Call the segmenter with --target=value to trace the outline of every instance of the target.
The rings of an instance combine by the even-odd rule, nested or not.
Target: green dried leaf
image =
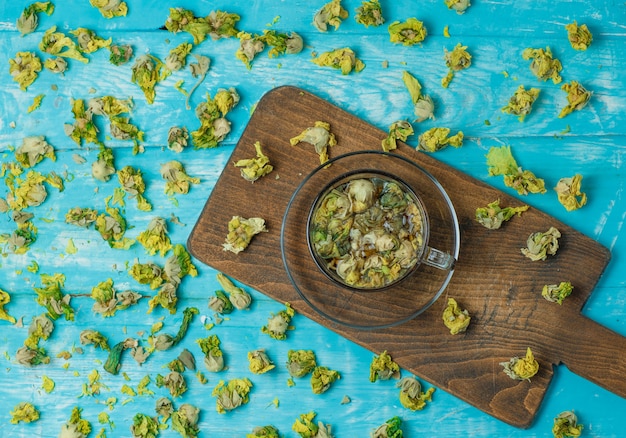
[[[186,66],[186,57],[190,54],[193,47],[191,43],[182,43],[170,50],[168,55],[165,59],[165,68],[172,72],[180,70]]]
[[[47,309],[48,315],[54,320],[58,319],[60,316],[64,316],[67,321],[74,321],[74,311],[70,305],[71,296],[62,292],[61,288],[64,287],[65,277],[62,273],[58,273],[53,275],[41,274],[42,287],[33,287],[37,295],[37,303],[43,306]]]
[[[94,31],[84,28],[78,28],[69,32],[74,35],[78,42],[78,49],[83,53],[92,53],[102,48],[109,47],[112,41],[112,38],[106,39],[100,37],[96,35]]]
[[[564,411],[554,418],[554,424],[552,430],[554,438],[579,437],[581,434],[584,427],[582,424],[578,424],[578,419],[573,411]]]
[[[581,192],[581,183],[583,178],[581,174],[577,174],[572,177],[561,178],[554,189],[557,194],[559,202],[565,207],[567,211],[572,211],[580,208],[585,205],[587,201],[587,197],[585,193]]]
[[[193,438],[197,437],[200,430],[198,424],[200,409],[190,404],[186,403],[180,406],[177,411],[172,413],[172,429],[180,433],[183,438]]]
[[[435,389],[434,387],[429,388],[426,392],[422,392],[422,384],[414,377],[410,376],[402,379],[395,385],[400,388],[400,393],[399,398],[401,403],[404,407],[413,411],[425,409],[426,403],[432,401],[432,395]]]
[[[99,348],[105,351],[110,351],[110,348],[108,344],[108,339],[101,333],[95,330],[87,329],[80,332],[80,341],[81,345],[86,345],[93,344],[95,348]]]
[[[22,12],[16,23],[16,27],[22,36],[33,32],[37,29],[38,23],[38,13],[44,13],[50,16],[54,11],[55,7],[53,3],[48,1],[49,2],[35,2],[26,7]]]
[[[435,152],[442,149],[447,146],[450,145],[457,148],[462,146],[463,144],[464,135],[462,131],[458,131],[456,135],[450,136],[450,128],[433,127],[419,135],[417,149],[429,152]]]
[[[239,216],[233,216],[228,225],[228,233],[223,246],[224,250],[230,251],[237,254],[246,249],[249,245],[254,235],[258,234],[262,232],[267,232],[265,225],[265,220],[261,218],[251,218],[247,219]]]
[[[280,311],[276,314],[272,314],[268,320],[267,325],[262,327],[262,332],[277,340],[285,340],[287,337],[286,333],[291,327],[288,325],[295,314],[294,310],[289,303],[285,303],[286,308]]]
[[[183,164],[176,160],[172,160],[161,165],[160,171],[162,178],[166,181],[164,190],[166,194],[172,196],[176,194],[187,194],[192,184],[200,184],[200,179],[198,178],[190,177],[185,171]]]
[[[448,87],[454,76],[455,72],[468,68],[471,64],[472,57],[467,50],[467,46],[463,46],[459,42],[451,52],[444,48],[444,58],[446,65],[449,69],[448,74],[442,80],[442,85],[444,88]]]
[[[194,146],[197,149],[212,148],[217,146],[221,143],[231,130],[230,123],[224,116],[238,104],[240,98],[237,92],[233,87],[229,89],[220,89],[212,99],[208,94],[206,101],[201,103],[196,107],[195,112],[197,117],[200,121],[200,126],[197,131],[192,131],[191,135]]]
[[[512,379],[515,380],[529,380],[535,375],[536,375],[539,369],[539,365],[534,356],[530,348],[527,349],[525,358],[513,357],[509,361],[500,363],[503,368],[504,373]]]
[[[465,332],[470,323],[471,319],[469,312],[465,309],[461,309],[456,300],[452,298],[448,298],[448,302],[446,307],[443,312],[442,318],[445,325],[450,331],[451,334],[454,335]]]
[[[37,408],[33,404],[26,402],[19,402],[13,409],[10,413],[11,417],[10,424],[18,424],[19,422],[28,423],[35,422],[40,418],[40,414]]]
[[[16,319],[7,313],[5,307],[11,300],[9,293],[1,289],[0,290],[0,319],[10,322],[12,324],[16,324]]]
[[[288,371],[291,376],[298,378],[303,377],[314,370],[317,366],[316,357],[313,351],[309,350],[288,350],[288,359],[286,365]]]
[[[578,25],[576,21],[573,22],[564,26],[567,31],[567,36],[570,43],[572,47],[576,50],[582,51],[587,50],[591,43],[592,43],[593,37],[586,24]]]
[[[280,435],[278,429],[271,425],[264,426],[258,426],[253,429],[252,433],[246,434],[246,438],[280,438]]]
[[[125,45],[113,44],[109,46],[110,55],[109,58],[110,63],[116,66],[120,66],[129,62],[133,55],[133,48],[129,45]],[[117,1],[115,0],[109,0],[112,1]],[[95,1],[91,0],[89,1]],[[110,1],[106,0],[104,1]]]
[[[298,434],[302,438],[332,438],[331,428],[330,424],[325,424],[319,420],[316,425],[313,421],[316,415],[312,410],[310,413],[300,415],[299,419],[296,420],[292,426],[292,430]]]
[[[9,71],[14,81],[18,83],[22,91],[26,91],[29,86],[37,79],[38,75],[42,68],[42,64],[40,59],[34,52],[17,52],[15,58],[9,60]]]
[[[45,60],[43,66],[52,73],[59,74],[63,75],[68,68],[68,62],[64,58],[58,57],[52,57],[54,58],[49,58]]]
[[[420,43],[424,41],[428,33],[427,30],[422,21],[418,20],[415,18],[408,18],[405,22],[395,21],[389,25],[388,30],[390,37],[390,41],[395,44],[402,44],[405,46],[412,46]]]
[[[198,344],[205,356],[204,361],[206,368],[211,372],[218,372],[224,370],[224,360],[223,353],[220,348],[220,341],[217,335],[212,335],[195,341]]]
[[[395,416],[388,420],[383,424],[377,428],[370,434],[370,438],[403,438],[403,432],[401,428],[402,421],[399,417]]]
[[[216,408],[218,413],[222,414],[235,409],[249,402],[249,393],[253,385],[250,380],[246,378],[241,379],[233,379],[227,382],[221,381],[218,384],[213,390],[212,394],[216,399]]]
[[[321,32],[326,32],[329,25],[334,27],[335,31],[338,29],[342,21],[348,17],[348,11],[341,6],[341,0],[332,0],[327,3],[314,14],[313,25]]]
[[[350,47],[345,47],[322,53],[311,61],[319,66],[325,67],[329,67],[340,70],[343,75],[347,75],[353,71],[357,73],[361,71],[365,68],[365,64],[358,58],[357,58],[355,53]]]
[[[247,356],[248,358],[250,371],[255,374],[263,374],[275,368],[275,365],[263,349],[259,349],[252,351],[248,352]]]
[[[372,26],[376,27],[382,25],[385,21],[383,15],[381,6],[379,0],[371,0],[367,1],[362,1],[360,6],[356,9],[356,13],[355,18],[356,22],[362,24],[366,27]]]
[[[136,348],[138,346],[138,342],[134,339],[128,338],[114,346],[109,350],[109,354],[105,363],[103,367],[106,371],[114,375],[118,374],[121,367],[121,358],[122,352],[128,349]]]
[[[252,300],[251,296],[245,290],[240,287],[235,286],[233,282],[221,272],[216,275],[218,281],[225,292],[229,295],[229,299],[236,309],[243,310],[247,309],[250,305]]]
[[[561,305],[565,298],[566,298],[571,294],[573,290],[573,285],[569,282],[561,282],[557,285],[558,284],[545,285],[542,290],[542,295],[546,300],[551,302],[555,302]]]
[[[91,5],[99,10],[103,17],[110,19],[115,17],[119,17],[126,16],[128,12],[128,8],[126,2],[119,0],[89,0]]]
[[[400,379],[400,368],[398,364],[392,360],[391,356],[385,350],[379,355],[373,357],[369,370],[369,379],[372,383],[377,381],[378,379],[383,380],[388,380],[392,378],[396,379]]]
[[[540,93],[540,90],[536,88],[532,88],[528,90],[525,90],[524,86],[520,85],[508,102],[507,105],[502,108],[502,112],[518,116],[519,121],[523,122],[525,118],[531,111],[533,105]]]
[[[487,155],[487,164],[489,167],[489,175],[503,175],[505,185],[513,188],[520,194],[525,195],[529,193],[546,193],[544,180],[535,176],[531,171],[525,170],[518,166],[511,152],[510,146],[503,146],[501,147],[491,147]]]
[[[148,200],[143,195],[146,189],[144,180],[140,169],[136,169],[131,166],[126,166],[117,172],[119,182],[124,191],[129,194],[132,198],[136,198],[138,209],[142,211],[152,211],[152,206]]]
[[[571,81],[570,83],[566,83],[561,86],[561,89],[567,93],[567,99],[568,103],[561,111],[559,115],[560,119],[575,111],[583,109],[588,103],[593,93],[585,89],[583,85],[576,81]]]
[[[82,418],[82,408],[76,407],[73,408],[70,418],[62,427],[59,435],[60,437],[77,438],[86,438],[91,432],[92,428],[91,423],[87,420]]]
[[[167,223],[165,219],[160,217],[154,217],[148,225],[146,230],[142,231],[137,237],[137,241],[142,244],[146,251],[150,255],[154,255],[158,252],[161,257],[165,256],[172,248],[171,241],[167,233]]]
[[[528,48],[522,52],[522,58],[525,60],[532,60],[530,66],[531,71],[539,80],[544,81],[551,79],[555,85],[563,81],[559,73],[562,69],[562,65],[561,62],[553,57],[550,47],[546,47],[545,51],[543,48],[536,49]]]
[[[387,137],[381,141],[382,148],[384,152],[389,152],[393,150],[397,149],[397,140],[406,141],[408,137],[414,133],[413,127],[408,121],[404,120],[400,120],[393,123],[389,126],[389,133]]]
[[[290,143],[293,147],[301,142],[308,143],[314,146],[316,152],[319,156],[320,164],[326,163],[329,159],[328,152],[328,148],[338,144],[334,134],[330,132],[330,124],[326,122],[316,121],[313,127],[308,127],[297,136],[290,139]]]
[[[323,366],[317,366],[312,370],[311,381],[311,387],[314,394],[321,394],[327,391],[333,383],[341,377],[339,372],[328,368]]]
[[[450,9],[454,10],[460,15],[464,13],[471,5],[469,0],[444,0],[445,5]]]
[[[484,207],[480,207],[476,209],[475,217],[480,224],[489,229],[499,229],[504,221],[508,221],[515,215],[521,216],[521,213],[528,210],[529,206],[527,205],[516,207],[506,207],[502,208],[499,204],[500,200],[498,199]]]
[[[533,261],[546,260],[548,255],[555,255],[559,248],[559,243],[558,239],[562,236],[559,230],[554,227],[550,227],[548,231],[544,232],[537,232],[531,233],[527,240],[527,247],[521,249],[522,253],[527,257]]]
[[[74,59],[86,64],[90,61],[82,55],[81,51],[74,41],[62,32],[57,32],[57,26],[53,26],[45,32],[39,45],[40,50],[50,55]]]
[[[151,417],[145,414],[137,413],[133,418],[133,424],[131,424],[130,429],[133,437],[138,438],[156,438],[159,434],[160,430],[158,421]]]
[[[168,149],[178,153],[182,152],[187,146],[189,137],[188,131],[186,127],[173,127],[169,129],[168,134],[167,143],[168,141]]]
[[[132,72],[131,81],[139,86],[147,100],[148,104],[153,104],[154,100],[156,96],[155,89],[156,84],[165,78],[166,75],[162,74],[163,64],[156,56],[146,54],[137,58],[132,68]]]

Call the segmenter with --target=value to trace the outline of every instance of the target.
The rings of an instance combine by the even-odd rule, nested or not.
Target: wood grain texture
[[[456,209],[461,226],[461,250],[454,274],[445,295],[456,298],[472,315],[472,324],[466,334],[451,336],[441,322],[441,314],[446,300],[442,297],[425,313],[402,325],[374,331],[356,330],[320,317],[296,292],[285,272],[280,253],[280,227],[287,203],[300,181],[318,165],[318,158],[309,144],[290,146],[289,139],[319,120],[329,122],[339,144],[331,148],[330,157],[357,150],[377,149],[385,133],[327,102],[295,87],[281,87],[270,92],[261,99],[232,156],[233,162],[253,155],[255,141],[260,141],[275,168],[276,178],[270,176],[253,183],[243,180],[234,166],[227,166],[218,181],[188,241],[188,247],[196,258],[279,301],[289,302],[300,312],[376,353],[387,350],[401,366],[503,421],[519,427],[528,427],[538,410],[553,374],[552,366],[562,362],[584,377],[626,398],[626,366],[611,360],[616,350],[626,351],[626,339],[581,316],[580,311],[611,257],[608,250],[579,232],[536,209],[531,209],[498,230],[487,230],[474,220],[475,208],[499,198],[503,205],[519,205],[519,201],[403,144],[396,152],[415,161],[433,174],[446,189]],[[269,232],[256,236],[248,249],[237,255],[222,250],[227,224],[233,215],[265,218]],[[545,261],[533,262],[523,256],[520,251],[530,233],[547,230],[552,225],[562,232],[559,253]],[[503,373],[499,364],[514,356],[522,356],[530,346],[540,364],[540,373],[529,382],[512,380]],[[540,298],[542,286],[569,280],[574,286],[574,293],[560,306]],[[372,297],[368,311],[360,308],[365,318],[380,305]],[[306,246],[305,236],[287,235],[285,239],[293,239]],[[567,344],[573,336],[577,346],[574,353]]]

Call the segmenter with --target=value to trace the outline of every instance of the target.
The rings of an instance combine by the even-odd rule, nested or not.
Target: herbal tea
[[[425,214],[415,194],[399,181],[379,175],[372,177],[358,176],[330,188],[318,200],[311,213],[309,228],[310,245],[320,266],[333,277],[348,286],[361,289],[378,289],[389,285],[401,279],[416,266],[425,246],[426,222]]]

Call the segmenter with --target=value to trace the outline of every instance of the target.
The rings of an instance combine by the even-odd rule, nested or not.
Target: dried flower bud
[[[545,50],[541,48],[537,49],[527,48],[522,53],[522,58],[525,60],[532,60],[530,66],[531,71],[539,80],[544,81],[551,79],[555,85],[563,81],[559,73],[562,69],[562,64],[558,59],[554,59],[551,50],[547,46]]]
[[[507,221],[517,214],[519,217],[523,212],[528,210],[529,206],[525,205],[518,207],[500,207],[499,199],[483,207],[477,208],[475,214],[476,219],[480,224],[489,229],[499,229],[503,222]]]
[[[547,255],[555,255],[559,248],[559,243],[558,239],[562,236],[559,230],[554,227],[550,227],[550,229],[544,233],[540,232],[531,233],[527,240],[527,248],[522,248],[521,250],[524,255],[533,261],[546,260]]]
[[[539,365],[534,356],[530,348],[527,348],[526,356],[524,358],[514,357],[507,362],[500,363],[503,368],[504,373],[512,379],[517,380],[526,380],[530,381],[530,378],[537,374],[539,369]]]
[[[453,298],[449,298],[447,306],[444,310],[442,317],[445,326],[449,329],[451,334],[454,335],[465,332],[470,323],[471,319],[468,311],[460,308],[457,302]]]
[[[545,285],[542,290],[542,296],[547,300],[551,302],[555,302],[561,305],[565,298],[569,296],[573,290],[573,285],[569,282],[562,282],[558,284]]]
[[[385,350],[379,355],[374,357],[370,365],[369,379],[372,383],[379,379],[382,380],[388,380],[392,378],[396,379],[400,378],[400,368],[398,364],[392,360],[391,356]]]
[[[275,368],[274,364],[262,348],[248,353],[249,368],[252,373],[257,374],[262,374],[267,372]]]
[[[341,0],[332,0],[327,3],[315,13],[313,24],[320,32],[326,32],[329,25],[334,27],[336,31],[343,20],[348,17],[348,11],[341,6]]]
[[[425,392],[422,392],[421,383],[416,378],[411,376],[412,377],[405,377],[398,382],[396,386],[400,388],[400,396],[399,396],[401,404],[406,408],[414,411],[421,410],[426,406],[426,402],[432,401],[432,395],[435,389],[433,386]]]
[[[299,378],[304,376],[311,372],[317,366],[316,357],[313,351],[309,350],[288,350],[288,359],[286,365],[289,374],[293,377]]]

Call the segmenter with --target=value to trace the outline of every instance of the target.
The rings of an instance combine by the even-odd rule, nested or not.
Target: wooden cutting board
[[[287,204],[297,186],[320,162],[311,145],[290,146],[289,140],[317,121],[328,121],[339,143],[330,150],[331,157],[353,151],[378,149],[386,133],[333,105],[301,89],[287,86],[272,90],[261,99],[232,155],[232,162],[255,156],[254,143],[259,140],[275,169],[272,174],[253,183],[244,180],[232,163],[225,167],[189,237],[188,248],[198,260],[280,302],[289,302],[297,311],[378,354],[385,350],[406,370],[497,418],[514,426],[525,428],[531,425],[553,376],[553,366],[563,362],[571,371],[626,398],[626,339],[580,314],[581,310],[610,259],[610,252],[596,242],[550,216],[532,208],[497,230],[488,230],[474,220],[475,209],[497,199],[505,206],[521,205],[518,200],[404,144],[394,152],[415,161],[437,178],[448,193],[456,209],[461,228],[461,248],[454,274],[446,291],[427,311],[407,323],[381,330],[357,330],[333,323],[316,314],[297,293],[288,278],[281,257],[280,240],[281,224]],[[237,255],[222,249],[229,221],[234,215],[265,218],[269,231],[256,236],[248,249]],[[552,225],[562,232],[558,255],[535,263],[522,255],[520,250],[532,232],[547,231]],[[527,347],[531,348],[540,365],[540,372],[529,381],[514,381],[504,374],[499,363],[525,354]],[[452,336],[440,319],[448,296],[456,299],[472,315],[472,323],[464,334]],[[542,286],[570,280],[575,288],[561,306],[541,298]]]

